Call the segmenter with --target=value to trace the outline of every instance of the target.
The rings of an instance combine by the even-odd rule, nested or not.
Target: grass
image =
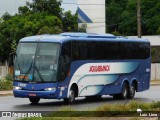
[[[13,89],[12,85],[12,81],[4,80],[0,80],[0,91],[7,90],[12,90]]]
[[[131,103],[125,105],[123,104],[114,104],[116,105],[106,104],[101,106],[97,108],[92,111],[75,111],[73,108],[69,107],[65,107],[61,110],[56,112],[54,112],[49,115],[45,116],[41,118],[25,118],[20,120],[80,120],[85,119],[83,120],[88,120],[91,118],[94,120],[98,120],[98,118],[104,119],[105,120],[107,119],[112,120],[116,119],[118,120],[122,120],[119,118],[123,118],[125,120],[140,120],[144,117],[140,117],[140,113],[137,113],[137,109],[139,108],[140,109],[144,112],[146,113],[150,112],[154,113],[155,112],[160,112],[160,101],[156,102],[149,103],[145,103],[133,101],[129,102]],[[114,119],[111,118],[113,117]]]
[[[12,84],[13,84],[12,79],[13,81],[13,76],[8,74],[9,75],[7,75],[2,79],[0,79],[0,91],[8,90],[12,90],[13,89]]]

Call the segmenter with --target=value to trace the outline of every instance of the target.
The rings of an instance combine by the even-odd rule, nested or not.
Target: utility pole
[[[137,0],[137,30],[138,38],[141,38],[141,11],[140,4],[140,0]]]

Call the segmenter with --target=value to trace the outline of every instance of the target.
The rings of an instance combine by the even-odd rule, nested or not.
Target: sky
[[[23,6],[27,3],[25,2],[27,1],[31,2],[32,0],[0,0],[0,17],[6,12],[7,12],[12,15],[13,15],[18,12],[18,8],[19,6]],[[77,5],[76,4],[77,0],[63,0],[61,8],[62,7],[65,11],[70,10],[71,10],[73,14],[75,13],[77,9]]]

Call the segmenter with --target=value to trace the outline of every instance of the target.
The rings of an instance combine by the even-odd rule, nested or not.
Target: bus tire
[[[69,93],[69,98],[64,98],[64,102],[68,104],[72,104],[75,100],[75,93],[73,87],[71,87]]]
[[[126,83],[124,83],[122,87],[122,90],[120,95],[120,99],[126,99],[128,96],[128,91],[129,93],[128,87]]]
[[[136,89],[135,90],[135,85],[136,84],[132,83],[129,89],[128,96],[129,99],[133,99],[135,95]]]
[[[33,104],[37,104],[40,100],[40,98],[29,98],[30,102]]]

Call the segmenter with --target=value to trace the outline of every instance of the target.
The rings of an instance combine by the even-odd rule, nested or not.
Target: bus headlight
[[[12,87],[16,90],[21,90],[22,88],[18,86],[17,86]]]
[[[54,90],[55,92],[56,88],[52,87],[54,88],[47,88],[43,89],[46,91],[50,91]]]

